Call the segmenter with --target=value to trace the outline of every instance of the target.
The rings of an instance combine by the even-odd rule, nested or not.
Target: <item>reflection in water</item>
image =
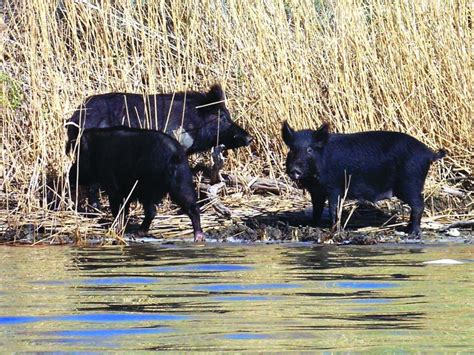
[[[295,284],[285,284],[280,284],[214,284],[199,286],[195,286],[193,289],[201,291],[216,292],[222,292],[243,291],[254,291],[270,289],[279,289],[296,288],[300,286]]]
[[[326,283],[327,287],[349,288],[352,289],[384,289],[388,288],[397,287],[398,285],[394,283],[380,282],[362,282],[358,281],[360,282],[330,282]]]
[[[228,302],[235,301],[233,302],[250,301],[263,301],[276,300],[277,298],[278,297],[259,296],[255,296],[248,295],[244,296],[222,296],[210,297],[209,299],[214,301],[223,302]]]
[[[128,314],[124,313],[120,314],[114,313],[90,314],[69,315],[53,317],[52,319],[62,321],[73,321],[94,323],[99,322],[134,322],[157,321],[173,321],[189,319],[189,317],[180,315],[149,314]]]
[[[382,299],[357,299],[351,300],[352,302],[362,304],[387,304],[392,302],[394,301],[390,299],[386,299],[380,298]]]
[[[99,314],[89,313],[87,314],[53,316],[33,317],[22,316],[16,317],[0,317],[0,324],[30,323],[33,322],[58,321],[81,322],[93,323],[116,322],[133,322],[160,321],[175,321],[186,320],[190,318],[189,316],[178,315],[158,314],[118,313],[105,313]]]
[[[441,259],[472,260],[473,246],[443,247],[409,246],[344,247],[281,245],[213,245],[202,248],[191,245],[173,246],[140,245],[126,248],[16,248],[0,247],[0,343],[4,351],[105,351],[109,350],[240,351],[336,351],[459,351],[472,349],[472,293],[473,263],[439,266],[425,265],[424,261]]]
[[[156,278],[133,277],[132,277],[111,277],[107,278],[89,278],[81,282],[88,285],[118,285],[137,284],[141,284],[158,282],[159,280]]]
[[[17,324],[26,323],[37,322],[41,320],[41,318],[39,317],[19,316],[8,316],[4,317],[0,317],[0,325]]]
[[[243,333],[235,333],[231,334],[227,334],[223,336],[225,339],[238,340],[243,340],[262,339],[269,338],[269,335],[265,334],[261,334]]]
[[[233,264],[194,264],[190,265],[170,266],[158,267],[154,270],[158,272],[175,271],[194,271],[215,272],[241,271],[246,271],[252,269],[252,266],[237,265]]]
[[[44,335],[66,337],[101,337],[99,338],[107,337],[128,336],[135,335],[150,334],[154,334],[169,333],[174,331],[174,328],[164,327],[159,328],[138,328],[116,329],[99,329],[77,330],[64,330],[62,331],[48,332]]]

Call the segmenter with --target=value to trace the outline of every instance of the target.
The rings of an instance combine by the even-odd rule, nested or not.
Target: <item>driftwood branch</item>
[[[211,202],[215,210],[220,214],[226,217],[231,217],[231,210],[222,203],[219,198],[218,195],[223,188],[225,187],[225,183],[224,182],[220,182],[220,183],[212,185],[210,185],[207,189],[207,196]]]
[[[443,186],[442,190],[446,193],[453,196],[460,197],[464,197],[466,194],[462,191],[458,189],[448,186]]]
[[[231,217],[232,215],[231,210],[222,203],[219,197],[219,195],[226,186],[236,186],[240,185],[248,189],[253,193],[260,194],[268,193],[277,194],[284,192],[289,192],[295,190],[294,188],[282,182],[276,180],[261,178],[255,178],[249,177],[243,178],[239,178],[229,175],[220,176],[224,180],[215,184],[201,183],[199,186],[200,194],[209,200],[210,203],[218,213],[226,217]]]
[[[199,164],[194,167],[194,173],[200,171],[209,178],[209,184],[205,183],[201,183],[199,187],[201,195],[208,199],[216,211],[220,214],[226,217],[231,217],[231,210],[224,205],[219,199],[219,195],[226,185],[231,186],[241,186],[255,194],[262,194],[266,193],[279,194],[283,192],[291,192],[295,189],[287,184],[276,180],[263,178],[251,177],[238,177],[231,175],[223,175],[221,171],[224,165],[225,161],[223,153],[225,149],[225,145],[219,145],[212,148],[211,153],[211,167]]]
[[[210,184],[213,185],[223,181],[221,170],[223,168],[225,160],[223,153],[225,149],[225,145],[221,145],[211,148],[211,167],[201,163],[198,164],[192,168],[193,174],[196,174],[200,172],[206,177],[210,179]]]
[[[271,193],[276,194],[280,194],[283,192],[292,192],[297,190],[295,188],[283,182],[277,180],[265,178],[248,177],[242,178],[238,178],[231,175],[227,175],[223,177],[225,182],[231,185],[243,185],[254,193],[258,194]]]
[[[448,230],[452,228],[470,228],[474,227],[474,218],[473,220],[469,220],[459,221],[453,223],[447,226],[444,230]]]

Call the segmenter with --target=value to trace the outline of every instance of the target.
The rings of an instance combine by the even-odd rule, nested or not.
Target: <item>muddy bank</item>
[[[474,240],[474,233],[472,228],[454,228],[446,229],[447,226],[438,226],[429,228],[425,228],[422,238],[410,238],[407,234],[402,231],[385,229],[376,231],[356,230],[348,230],[332,232],[329,228],[320,228],[308,226],[298,226],[282,225],[270,226],[262,224],[254,228],[244,225],[237,225],[221,230],[208,233],[210,240],[220,242],[309,242],[318,244],[357,245],[368,245],[382,243],[439,243],[443,242],[462,243],[472,243]]]
[[[255,191],[250,194],[243,193],[241,183],[223,184],[219,192],[205,198],[201,195],[201,223],[209,242],[257,243],[276,242],[301,242],[335,244],[350,244],[367,245],[379,243],[423,243],[440,242],[471,243],[474,238],[473,227],[474,215],[467,211],[450,209],[450,214],[439,212],[432,206],[438,206],[444,201],[430,199],[422,223],[423,237],[419,239],[411,239],[403,232],[409,217],[410,210],[396,199],[382,201],[376,204],[346,203],[342,212],[341,224],[337,230],[330,231],[328,209],[324,210],[322,218],[322,229],[311,226],[311,202],[308,195],[299,190],[282,191],[278,194],[269,194],[269,183],[245,182],[244,186],[265,186],[264,195]],[[0,212],[0,243],[13,245],[50,244],[92,245],[144,243],[166,243],[184,241],[192,241],[192,230],[189,218],[177,209],[166,198],[159,207],[150,229],[149,236],[145,238],[135,238],[134,233],[143,219],[143,211],[139,204],[133,205],[130,212],[129,226],[124,230],[113,224],[107,200],[103,198],[103,210],[93,216],[75,212],[72,208],[65,211],[40,210],[36,213],[29,214],[27,219],[21,214],[9,213],[7,208]],[[464,206],[469,206],[470,196],[464,196]]]
[[[381,243],[474,243],[474,221],[469,221],[450,223],[426,222],[422,224],[423,232],[422,238],[413,239],[403,232],[404,222],[396,222],[389,225],[366,226],[360,218],[354,223],[350,223],[343,229],[332,231],[326,223],[322,228],[310,226],[307,213],[303,212],[296,213],[291,219],[283,219],[279,216],[272,219],[268,217],[253,218],[217,228],[210,228],[206,230],[207,242],[212,243],[303,243],[349,245],[369,245]],[[0,244],[21,245],[112,245],[122,244],[153,243],[164,244],[186,242],[192,242],[192,233],[184,231],[180,235],[168,236],[162,233],[154,233],[144,237],[136,237],[135,232],[138,225],[133,223],[122,235],[117,235],[105,228],[102,233],[79,237],[72,234],[61,234],[49,229],[32,224],[26,224],[15,229],[9,228],[0,235]],[[362,225],[354,228],[353,224]]]

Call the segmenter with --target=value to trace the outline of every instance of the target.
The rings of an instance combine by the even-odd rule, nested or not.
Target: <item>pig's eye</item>
[[[306,149],[308,154],[312,154],[313,153],[313,149],[311,147],[307,147],[307,149]]]

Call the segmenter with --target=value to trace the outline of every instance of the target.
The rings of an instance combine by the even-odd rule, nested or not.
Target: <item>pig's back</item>
[[[185,157],[184,151],[180,144],[174,139],[168,135],[159,131],[125,127],[98,128],[94,128],[86,131],[93,136],[93,141],[95,146],[94,150],[112,159],[120,161],[127,160],[131,163],[144,159],[148,161],[152,161],[154,166],[159,165],[167,164],[171,158]]]
[[[396,190],[401,176],[405,176],[407,171],[414,172],[412,166],[419,167],[423,170],[427,168],[433,155],[432,151],[423,144],[411,136],[397,132],[375,131],[370,131],[351,134],[331,134],[324,150],[323,157],[323,167],[322,182],[327,186],[329,190],[334,189],[343,191],[350,175],[350,189],[348,197],[363,200],[376,201],[386,196],[390,196]]]
[[[367,158],[384,155],[402,159],[406,158],[410,155],[416,154],[430,157],[434,154],[426,145],[409,135],[401,132],[387,131],[368,131],[348,134],[331,134],[329,139],[328,146],[329,150],[334,151],[339,151],[343,154],[352,158]]]
[[[169,112],[170,103],[173,101],[180,102],[180,97],[174,97],[169,94],[158,94],[146,95],[134,93],[114,92],[94,95],[87,97],[81,105],[76,110],[69,121],[81,126],[86,129],[91,128],[104,128],[122,125],[135,128],[150,128],[155,129],[163,126]]]
[[[323,154],[325,178],[329,184],[332,178],[336,181],[342,180],[346,174],[352,175],[354,179],[365,181],[372,179],[379,181],[391,181],[399,171],[405,170],[408,165],[429,164],[433,156],[433,152],[421,142],[404,133],[385,131],[370,131],[350,134],[331,134]]]

